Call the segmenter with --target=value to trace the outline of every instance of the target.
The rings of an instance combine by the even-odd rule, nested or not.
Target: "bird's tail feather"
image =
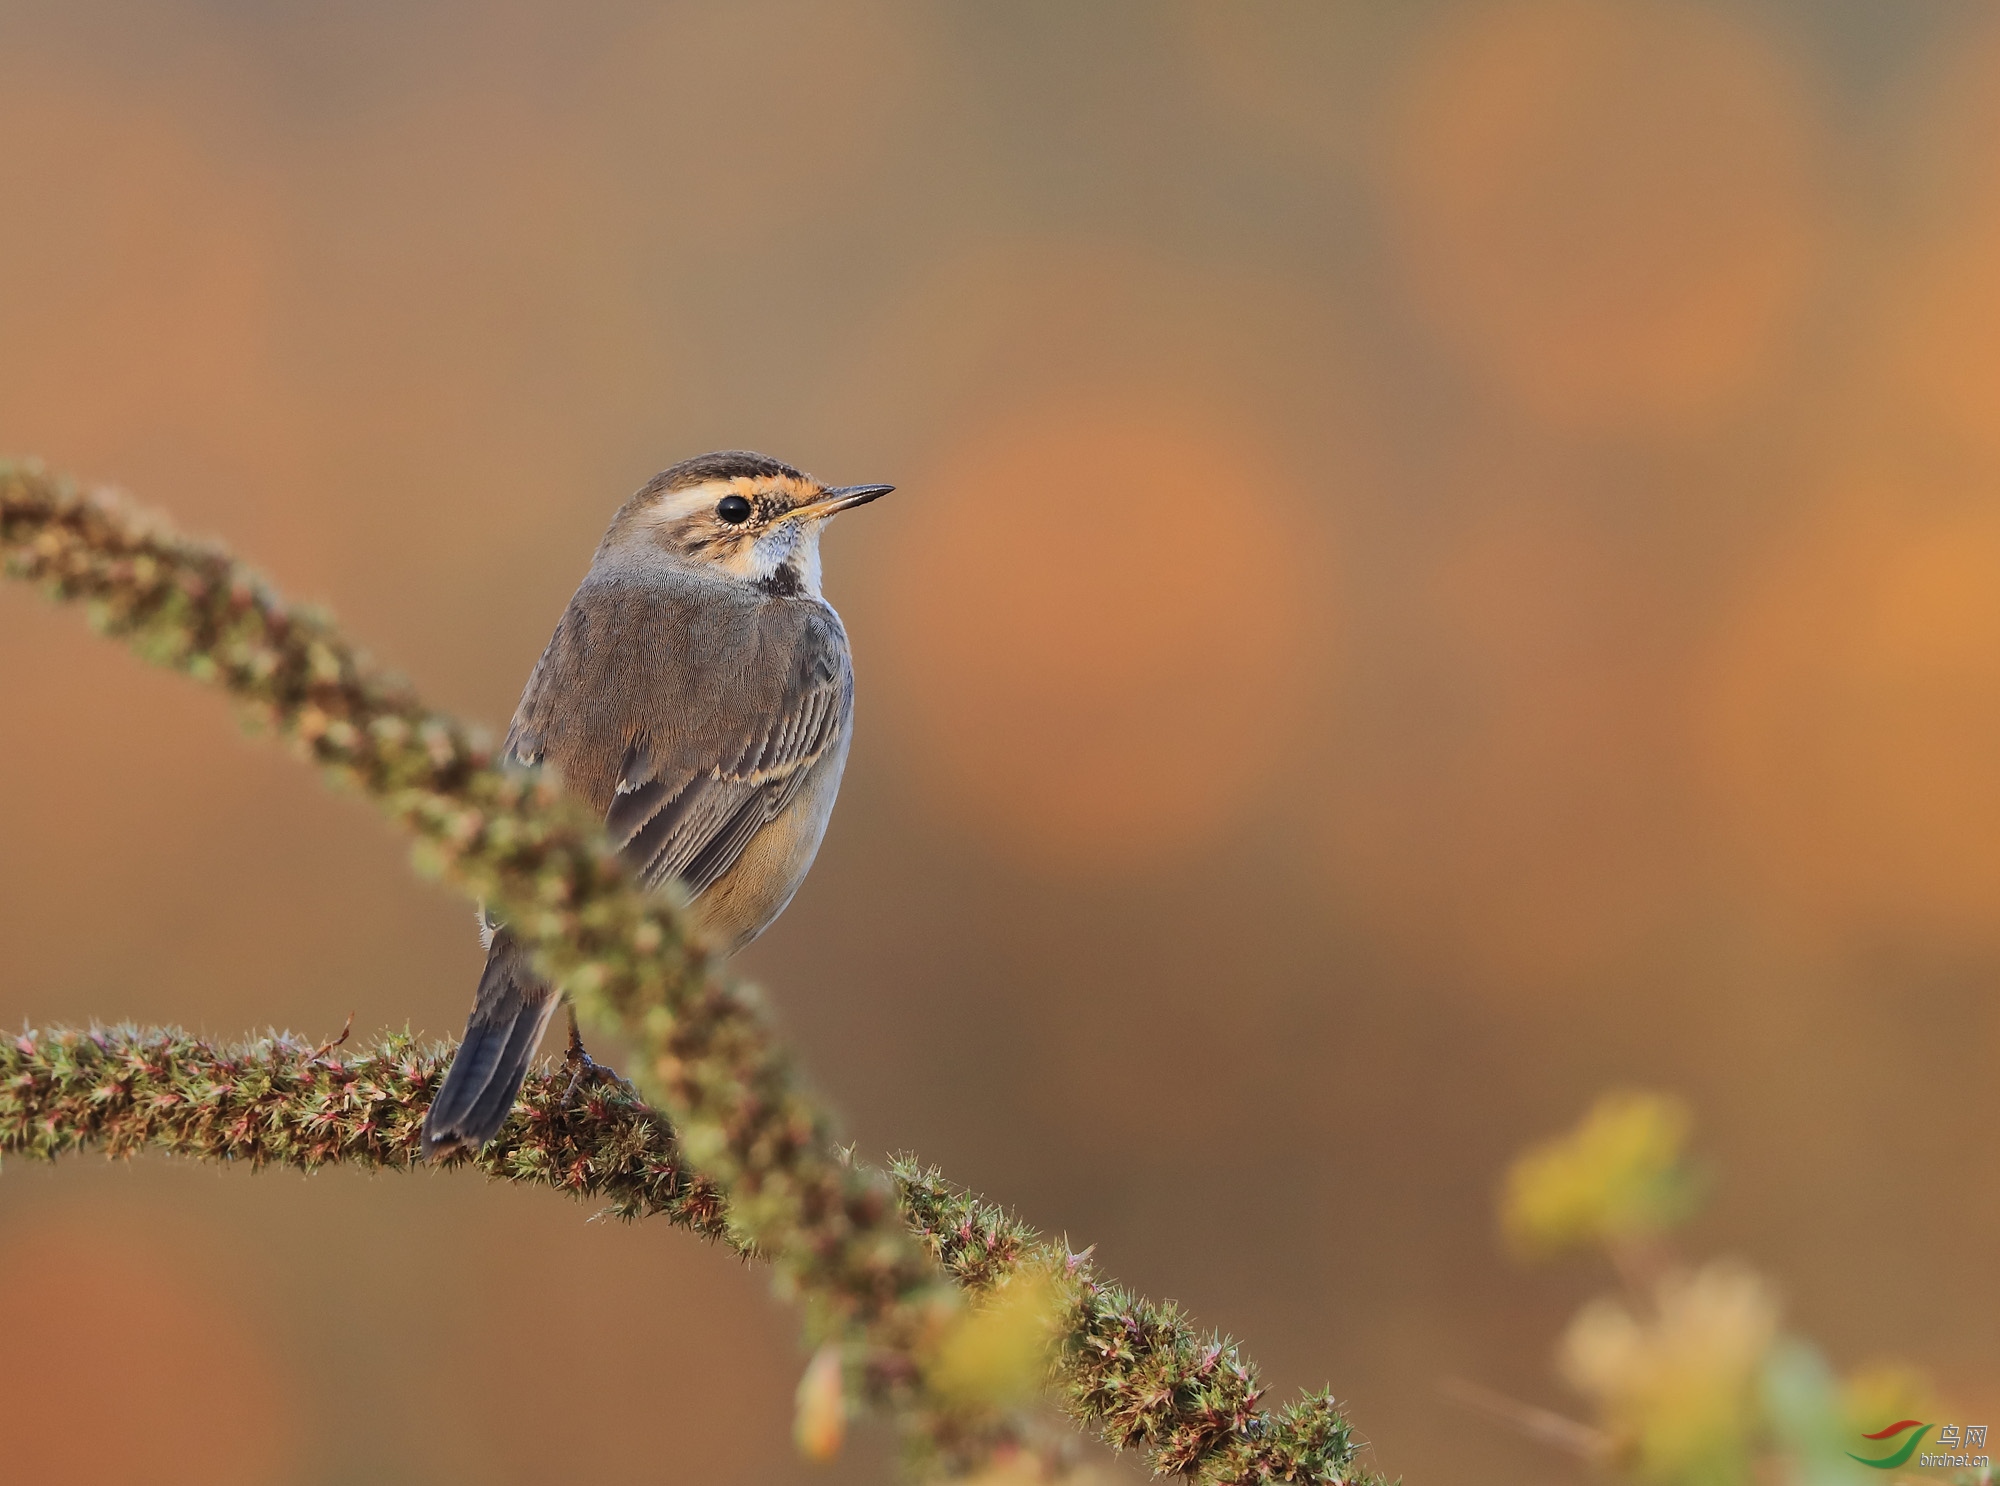
[[[422,1136],[423,1154],[433,1160],[463,1149],[475,1152],[497,1133],[506,1120],[559,998],[557,992],[537,977],[525,952],[503,928],[494,937],[461,1046],[426,1116]]]

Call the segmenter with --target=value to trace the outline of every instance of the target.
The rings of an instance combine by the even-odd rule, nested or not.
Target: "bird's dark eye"
[[[721,500],[716,509],[717,516],[725,522],[734,525],[739,525],[747,521],[752,513],[751,503],[744,497],[737,495],[730,495]]]

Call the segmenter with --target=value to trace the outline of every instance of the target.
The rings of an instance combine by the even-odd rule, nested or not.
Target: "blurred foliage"
[[[1699,1197],[1684,1154],[1693,1119],[1684,1103],[1668,1096],[1627,1090],[1602,1097],[1574,1131],[1531,1148],[1510,1169],[1501,1204],[1502,1224],[1515,1250],[1524,1255],[1595,1246],[1612,1260],[1624,1282],[1623,1293],[1592,1298],[1574,1317],[1558,1345],[1559,1372],[1592,1403],[1598,1432],[1590,1455],[1619,1474],[1651,1486],[1736,1486],[1777,1480],[1804,1486],[1856,1486],[1875,1477],[1855,1448],[1866,1435],[1900,1419],[1941,1420],[1952,1416],[1921,1371],[1902,1363],[1880,1362],[1859,1367],[1841,1382],[1812,1345],[1783,1331],[1778,1293],[1766,1278],[1738,1259],[1722,1258],[1691,1266],[1674,1257],[1666,1237],[1695,1213]],[[1991,1469],[1961,1478],[1991,1483]]]
[[[817,1463],[825,1463],[838,1456],[845,1437],[848,1411],[841,1347],[827,1342],[815,1352],[799,1381],[795,1403],[794,1441],[802,1457]]]
[[[1501,1204],[1502,1225],[1512,1245],[1523,1254],[1552,1254],[1569,1249],[1612,1244],[1664,1233],[1692,1214],[1699,1200],[1699,1184],[1682,1157],[1692,1118],[1684,1104],[1672,1098],[1636,1092],[1606,1094],[1574,1132],[1531,1148],[1510,1167]]]
[[[1010,1408],[1030,1401],[1045,1384],[1066,1300],[1054,1278],[1044,1273],[1017,1273],[991,1293],[978,1308],[960,1317],[946,1336],[931,1367],[931,1384],[946,1396]]]
[[[1719,1260],[1692,1273],[1670,1272],[1660,1277],[1646,1310],[1609,1297],[1592,1300],[1574,1319],[1561,1344],[1561,1368],[1570,1382],[1595,1402],[1614,1457],[1646,1481],[1690,1486],[1735,1486],[1748,1477],[1752,1443],[1759,1427],[1756,1381],[1777,1329],[1778,1304],[1762,1279],[1744,1266]]]

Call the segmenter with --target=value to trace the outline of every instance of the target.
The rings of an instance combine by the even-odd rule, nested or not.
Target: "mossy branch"
[[[264,582],[218,547],[188,540],[108,494],[85,494],[31,466],[0,466],[0,551],[9,575],[40,582],[54,598],[87,603],[93,624],[153,660],[223,687],[309,761],[377,802],[416,839],[420,865],[496,906],[590,1025],[613,1029],[637,1050],[636,1081],[670,1115],[679,1140],[670,1168],[702,1222],[775,1263],[781,1289],[804,1300],[814,1336],[839,1336],[872,1360],[865,1377],[950,1458],[975,1459],[993,1427],[926,1396],[922,1364],[956,1309],[957,1282],[977,1287],[1032,1258],[1066,1276],[1077,1319],[1061,1365],[1063,1403],[1115,1445],[1141,1447],[1153,1467],[1206,1482],[1349,1480],[1353,1440],[1330,1396],[1313,1392],[1274,1416],[1260,1409],[1254,1372],[1225,1341],[1198,1336],[1173,1307],[1155,1307],[1091,1277],[1087,1265],[1042,1245],[1019,1223],[908,1164],[886,1174],[843,1157],[829,1115],[807,1094],[755,991],[722,975],[675,902],[637,889],[592,819],[539,773],[497,766],[488,743],[370,666],[320,612],[287,607]],[[218,1054],[165,1034],[56,1034],[51,1088],[98,1080],[82,1103],[37,1105],[20,1145],[126,1141],[302,1165],[337,1159],[403,1165],[438,1069],[406,1045],[388,1044],[363,1058],[315,1059],[290,1042]],[[508,1178],[534,1181],[597,1159],[535,1144],[560,1126],[585,1144],[561,1111],[545,1131],[517,1120],[480,1162]],[[156,1075],[168,1081],[114,1131],[101,1123],[104,1102]],[[635,1102],[607,1122],[628,1143],[652,1116]],[[239,1152],[200,1146],[240,1131],[261,1145]],[[236,1112],[222,1124],[201,1125],[218,1098]],[[43,1058],[32,1038],[6,1059]],[[344,1111],[380,1106],[379,1115],[345,1123]]]
[[[0,1041],[0,1153],[47,1160],[95,1146],[118,1158],[153,1149],[184,1157],[313,1171],[332,1164],[395,1171],[419,1167],[421,1122],[449,1064],[450,1047],[422,1046],[407,1035],[392,1036],[370,1048],[316,1047],[286,1034],[221,1048],[173,1029],[123,1027],[28,1030]],[[463,1161],[496,1178],[563,1191],[626,1219],[656,1216],[740,1248],[726,1223],[724,1201],[714,1185],[688,1171],[670,1125],[625,1083],[574,1080],[567,1069],[537,1067],[524,1083],[518,1106],[499,1137]]]
[[[422,1119],[448,1065],[451,1050],[395,1034],[368,1048],[319,1047],[287,1034],[222,1048],[170,1028],[31,1029],[0,1041],[0,1154],[48,1160],[94,1147],[121,1158],[151,1148],[184,1157],[308,1171],[343,1164],[378,1171],[418,1168]],[[1174,1307],[1159,1307],[1099,1277],[1089,1259],[1047,1243],[1014,1215],[946,1183],[936,1171],[903,1157],[890,1165],[902,1219],[914,1239],[967,1291],[984,1292],[1028,1265],[1056,1268],[1068,1278],[1056,1383],[1073,1414],[1094,1421],[1115,1444],[1142,1448],[1163,1471],[1202,1461],[1206,1481],[1325,1480],[1342,1477],[1354,1451],[1350,1433],[1323,1397],[1313,1395],[1275,1422],[1258,1417],[1255,1376],[1232,1342],[1196,1332]],[[477,1157],[454,1160],[494,1178],[561,1191],[625,1219],[660,1216],[705,1237],[735,1244],[719,1191],[687,1169],[670,1123],[622,1082],[579,1080],[559,1064],[532,1069],[508,1125]],[[1296,1474],[1297,1465],[1317,1458],[1320,1474]]]

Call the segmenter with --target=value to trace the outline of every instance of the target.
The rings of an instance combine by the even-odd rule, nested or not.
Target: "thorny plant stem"
[[[341,1163],[376,1171],[419,1167],[422,1120],[448,1066],[450,1050],[394,1035],[369,1048],[315,1047],[288,1034],[222,1048],[172,1029],[123,1027],[30,1029],[0,1040],[0,1153],[48,1160],[95,1146],[116,1158],[152,1149],[180,1156],[306,1171]],[[594,1081],[567,1099],[570,1072],[559,1065],[530,1070],[513,1118],[471,1162],[491,1177],[562,1190],[627,1219],[660,1215],[707,1238],[732,1242],[720,1194],[711,1183],[688,1172],[669,1125],[625,1084]]]
[[[589,1024],[617,1032],[636,1049],[638,1086],[672,1117],[680,1155],[668,1165],[711,1230],[773,1262],[780,1289],[804,1302],[810,1334],[844,1338],[874,1396],[895,1406],[942,1466],[976,1462],[994,1426],[941,1408],[922,1385],[923,1364],[957,1307],[958,1286],[979,1289],[1029,1261],[1060,1275],[1073,1312],[1056,1379],[1059,1400],[1116,1446],[1141,1448],[1152,1467],[1207,1483],[1354,1479],[1351,1430],[1327,1393],[1311,1392],[1275,1415],[1260,1409],[1254,1371],[1225,1340],[1200,1337],[1173,1306],[1156,1307],[1094,1279],[1086,1262],[1041,1243],[1015,1220],[906,1165],[890,1175],[842,1157],[830,1117],[805,1090],[755,991],[722,975],[675,902],[635,887],[594,821],[539,773],[498,766],[490,744],[369,665],[320,611],[291,607],[222,548],[189,540],[110,494],[83,494],[33,465],[0,465],[0,554],[9,575],[37,582],[54,598],[87,604],[93,624],[147,658],[222,687],[309,762],[374,800],[415,838],[419,866],[497,907]],[[171,1083],[185,1064],[135,1050],[200,1048],[164,1034],[61,1034],[8,1054],[7,1069],[56,1045],[73,1077],[99,1077],[103,1100],[159,1076],[146,1117],[164,1120],[168,1094],[197,1112],[262,1091],[288,1154],[260,1146],[254,1103],[208,1136],[252,1143],[205,1153],[298,1164],[371,1158],[326,1134],[355,1099],[373,1107],[390,1071],[408,1066],[391,1124],[409,1140],[436,1069],[404,1045],[343,1062],[308,1059],[287,1043],[204,1057],[242,1064],[246,1076],[216,1079],[205,1103]],[[174,1146],[182,1134],[136,1135],[90,1125],[84,1108],[70,1124],[50,1113],[28,1115],[22,1150],[88,1140]],[[546,1147],[512,1136],[480,1161],[517,1180],[576,1169]],[[639,1128],[628,1109],[611,1125],[629,1142]],[[8,1073],[10,1091],[37,1088],[26,1068]],[[373,1124],[361,1139],[389,1139]]]

